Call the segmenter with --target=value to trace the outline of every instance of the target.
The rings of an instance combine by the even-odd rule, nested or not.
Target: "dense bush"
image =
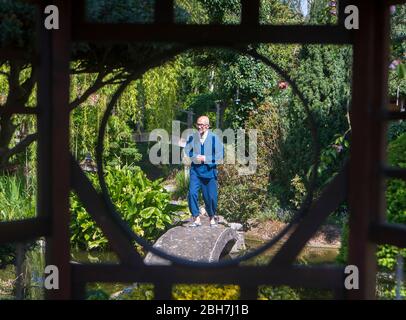
[[[406,182],[396,179],[389,179],[387,185],[386,193],[387,211],[388,222],[406,224]],[[390,165],[402,168],[406,168],[406,134],[403,134],[389,144],[388,149],[388,161]],[[393,269],[396,265],[397,254],[400,254],[404,257],[406,257],[406,249],[400,249],[396,247],[388,245],[380,245],[377,250],[378,266],[389,269]],[[337,261],[341,263],[346,263],[348,256],[348,241],[349,231],[348,224],[344,225],[342,240],[342,245],[338,256]]]
[[[390,122],[388,128],[388,141],[392,141],[394,140],[401,135],[401,134],[406,133],[406,121],[402,120],[400,120],[398,121]]]
[[[387,183],[386,197],[387,205],[387,218],[389,222],[404,224],[406,223],[406,184],[404,181],[396,179],[389,179]],[[388,147],[388,161],[390,165],[402,168],[406,168],[406,133],[404,133],[395,140],[390,143]],[[406,258],[406,249],[399,249],[393,246],[384,245],[379,247],[377,254],[379,265],[392,269],[396,264],[396,258],[399,253]]]
[[[295,290],[291,288],[286,286],[276,287],[265,286],[261,286],[259,289],[259,299],[262,300],[299,300],[300,298],[298,294]]]
[[[90,290],[86,292],[86,300],[107,300],[109,299],[109,295],[103,290],[97,289],[93,289],[95,290]]]
[[[383,272],[378,272],[377,277],[376,296],[377,294],[378,299],[387,300],[393,300],[397,298],[397,289],[396,278],[395,278],[393,273]],[[404,298],[405,296],[406,298],[406,287],[404,281],[403,284],[400,288],[400,296]]]
[[[175,198],[181,198],[185,199],[187,196],[189,188],[189,178],[190,177],[185,174],[185,170],[182,170],[178,171],[175,177],[175,186],[176,188],[173,194],[174,199]]]
[[[239,297],[239,287],[235,285],[175,285],[172,294],[174,299],[179,300],[237,300]]]
[[[33,218],[35,215],[35,188],[29,183],[27,179],[22,176],[16,175],[5,175],[0,177],[0,221],[17,220],[29,218]]]
[[[173,299],[178,300],[238,300],[240,297],[240,288],[236,285],[217,285],[213,284],[201,285],[190,285],[178,284],[173,286],[172,293]],[[87,293],[87,299],[92,300],[105,300],[109,299],[132,300],[149,300],[153,298],[153,286],[149,284],[136,284],[121,291],[121,294],[114,298],[99,286],[93,287]],[[277,287],[261,286],[258,290],[258,300],[298,300],[303,290],[298,290],[290,288],[286,286]]]
[[[296,122],[289,123],[289,119],[285,119],[287,103],[283,99],[279,99],[279,104],[272,102],[265,102],[255,110],[251,112],[246,122],[246,129],[258,129],[257,142],[257,168],[254,174],[243,176],[238,174],[239,167],[228,165],[222,166],[219,177],[220,184],[219,195],[219,213],[231,221],[237,221],[246,224],[249,218],[270,219],[288,222],[292,216],[292,212],[300,207],[307,192],[308,177],[311,166],[302,159],[308,159],[311,149],[304,154],[300,151],[304,148],[302,137],[293,139],[292,133],[305,132],[296,129],[292,130],[292,125]],[[339,134],[335,134],[332,141],[321,151],[321,163],[318,171],[319,179],[323,181],[316,193],[334,176],[333,172],[340,167],[349,147],[346,137]]]
[[[392,98],[396,97],[399,92],[400,96],[406,97],[406,57],[404,53],[406,49],[406,44],[404,40],[406,33],[406,26],[404,22],[405,17],[406,13],[406,6],[396,6],[395,12],[392,15],[391,20],[391,36],[392,40],[391,49],[391,60],[389,76],[389,93]]]
[[[256,171],[251,174],[245,175],[241,175],[239,170],[244,166],[242,165],[224,164],[221,168],[219,176],[219,214],[224,216],[229,221],[233,221],[242,223],[246,226],[249,219],[256,218],[265,214],[271,216],[279,205],[276,199],[269,194],[269,184],[272,183],[272,172],[273,164],[278,154],[278,148],[282,134],[282,130],[278,111],[276,107],[269,103],[264,103],[259,109],[252,113],[247,122],[247,130],[254,129],[258,130],[257,137],[257,164]],[[233,152],[231,144],[226,149],[226,157]],[[254,140],[249,143],[255,143]]]
[[[8,175],[0,176],[0,222],[6,221],[27,219],[35,217],[36,212],[35,191],[34,183],[32,178],[25,177],[21,174],[12,174]],[[0,246],[0,268],[6,265],[14,263],[15,257],[15,244],[5,244]]]
[[[141,170],[139,167],[126,167],[107,167],[105,170],[105,178],[109,193],[112,200],[117,209],[122,215],[123,220],[126,221],[134,232],[139,235],[150,241],[156,240],[173,223],[173,213],[181,207],[170,203],[170,196],[161,185],[161,180],[150,181]],[[71,198],[72,217],[71,220],[71,244],[78,247],[88,249],[102,249],[107,247],[107,239],[103,236],[102,232],[74,194]],[[97,179],[95,175],[89,175],[91,181],[97,186]]]

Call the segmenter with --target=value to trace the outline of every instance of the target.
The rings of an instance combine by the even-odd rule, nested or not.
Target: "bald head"
[[[209,122],[209,118],[206,116],[201,116],[197,119],[197,123],[200,124],[200,123],[203,124],[207,125],[211,124]]]
[[[199,132],[202,135],[208,130],[209,126],[209,118],[206,116],[200,116],[197,120],[197,121],[196,125]]]

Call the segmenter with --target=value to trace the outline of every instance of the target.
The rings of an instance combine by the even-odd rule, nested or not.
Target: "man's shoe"
[[[201,223],[198,223],[194,222],[189,226],[192,227],[197,227],[201,226]]]
[[[197,227],[201,226],[201,223],[200,218],[199,220],[195,220],[190,226],[191,227]]]
[[[212,218],[210,221],[210,226],[215,226],[216,225],[216,221],[215,218]]]

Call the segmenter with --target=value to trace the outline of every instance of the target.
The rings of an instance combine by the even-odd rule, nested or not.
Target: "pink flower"
[[[280,81],[278,84],[278,88],[282,90],[286,89],[288,87],[288,83],[285,81]]]

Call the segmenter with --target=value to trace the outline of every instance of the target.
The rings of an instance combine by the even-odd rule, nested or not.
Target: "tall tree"
[[[125,83],[136,74],[141,74],[150,67],[156,66],[184,50],[183,46],[144,44],[106,44],[78,43],[73,46],[71,55],[72,59],[71,75],[90,73],[96,74],[95,81],[70,102],[71,110],[77,108],[95,92],[108,85],[117,85]],[[37,74],[36,65],[32,63],[33,59],[35,32],[35,7],[22,1],[5,0],[0,3],[0,49],[21,52],[19,59],[0,59],[0,80],[6,80],[7,86],[0,93],[0,110],[4,110],[16,105],[25,106],[32,95],[35,88]],[[116,0],[114,1],[89,1],[87,8],[87,14],[93,22],[144,22],[150,19],[153,0],[140,1],[130,0]],[[0,119],[0,168],[7,167],[11,158],[28,147],[36,138],[35,132],[23,137],[17,142],[13,139],[17,129],[22,124],[6,113],[2,113]]]

